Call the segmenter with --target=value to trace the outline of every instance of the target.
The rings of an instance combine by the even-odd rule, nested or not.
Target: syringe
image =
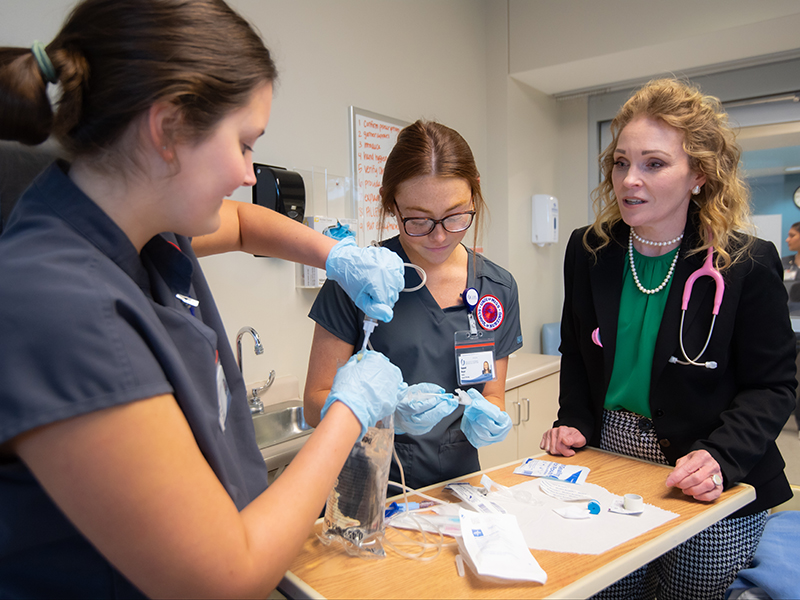
[[[466,406],[470,406],[472,403],[472,398],[468,394],[468,393],[458,388],[457,388],[454,395],[458,401],[459,404]]]
[[[432,398],[439,398],[444,395],[431,392],[421,392],[410,388],[407,393],[411,395],[410,401]],[[453,398],[461,405],[468,406],[472,404],[472,399],[467,393],[460,389],[456,389],[454,394],[452,394]]]

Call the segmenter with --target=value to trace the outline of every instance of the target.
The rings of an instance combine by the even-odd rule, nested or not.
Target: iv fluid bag
[[[349,554],[369,558],[381,558],[386,555],[381,542],[384,531],[384,515],[390,466],[394,441],[394,430],[393,415],[389,415],[367,430],[366,434],[354,445],[327,500],[322,531],[318,538],[326,544],[338,539]]]

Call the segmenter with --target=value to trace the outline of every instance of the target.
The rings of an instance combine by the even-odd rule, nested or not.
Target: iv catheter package
[[[327,500],[322,531],[318,538],[326,545],[336,540],[342,543],[348,554],[369,558],[382,558],[386,555],[381,541],[384,531],[384,514],[390,467],[394,442],[394,419],[392,414],[378,422],[375,427],[369,427],[366,433],[353,447]]]

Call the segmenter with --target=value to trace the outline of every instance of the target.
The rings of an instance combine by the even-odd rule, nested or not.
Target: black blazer
[[[756,238],[747,259],[728,269],[724,275],[725,292],[710,342],[701,360],[718,362],[716,369],[669,363],[672,355],[683,360],[679,345],[682,294],[687,277],[702,265],[706,253],[686,257],[687,248],[696,247],[698,236],[693,216],[689,216],[656,344],[651,377],[650,408],[659,443],[670,465],[693,450],[706,449],[720,465],[726,487],[736,482],[747,482],[757,489],[757,499],[733,516],[741,516],[770,508],[790,498],[792,493],[782,469],[786,466],[774,441],[795,407],[795,336],[790,323],[780,259],[772,244]],[[626,256],[629,227],[621,222],[612,231],[612,242],[597,254],[597,262],[581,244],[585,228],[573,232],[567,247],[564,268],[565,296],[561,327],[560,408],[555,426],[566,425],[578,428],[592,446],[599,446],[604,401],[613,368],[624,263]],[[702,277],[695,281],[684,324],[683,339],[687,354],[694,359],[708,337],[715,287],[711,277]],[[592,342],[592,332],[599,327],[601,347]]]

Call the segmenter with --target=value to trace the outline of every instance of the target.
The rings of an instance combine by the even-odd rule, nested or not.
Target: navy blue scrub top
[[[267,471],[257,446],[243,383],[216,307],[188,238],[167,234],[156,235],[138,254],[122,230],[66,177],[67,163],[58,163],[44,172],[19,201],[0,240],[0,399],[0,444],[32,429],[78,415],[163,394],[174,394],[204,455],[240,511],[266,488]],[[141,593],[107,562],[59,511],[26,467],[16,457],[0,456],[0,597],[99,597],[108,598],[141,597]],[[217,389],[217,360],[221,365],[231,394],[223,431]],[[175,297],[177,293],[199,300],[199,306],[192,309]]]
[[[388,323],[380,322],[371,335],[370,342],[373,349],[382,353],[401,369],[404,379],[409,385],[425,382],[438,384],[451,394],[457,388],[473,387],[482,392],[484,385],[460,386],[457,381],[454,332],[469,330],[468,309],[463,305],[441,308],[426,288],[416,292],[401,293],[394,307],[394,318]],[[480,469],[477,449],[470,444],[459,427],[464,408],[460,406],[456,411],[438,423],[429,433],[422,436],[403,435],[395,437],[395,447],[402,464],[407,485],[415,489],[464,475]],[[495,338],[495,360],[504,358],[522,346],[517,284],[510,273],[484,257],[468,250],[468,286],[476,288],[480,298],[487,294],[495,296],[502,304],[505,316],[499,327],[493,331]],[[328,280],[323,286],[310,312],[310,317],[330,333],[359,350],[363,342],[363,314],[335,282]],[[410,262],[399,241],[399,237],[394,237],[382,244],[396,253],[406,262]],[[422,282],[416,270],[407,268],[405,272],[405,288],[414,287]],[[400,483],[399,469],[393,460],[389,479]]]

